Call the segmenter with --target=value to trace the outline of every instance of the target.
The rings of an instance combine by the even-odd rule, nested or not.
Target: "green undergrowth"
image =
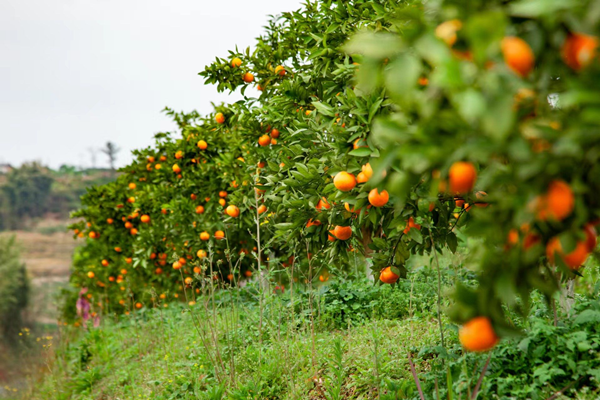
[[[425,399],[598,399],[600,395],[600,307],[597,284],[592,294],[577,294],[575,304],[567,316],[559,309],[556,316],[539,295],[533,296],[530,318],[512,318],[524,335],[504,339],[492,352],[483,354],[463,353],[458,343],[456,327],[443,318],[444,342],[442,346],[437,315],[435,271],[426,268],[410,274],[396,286],[376,285],[366,281],[331,281],[311,291],[302,285],[282,291],[260,290],[258,281],[242,289],[215,292],[199,298],[193,306],[176,303],[141,310],[118,319],[104,318],[99,328],[79,329],[64,327],[53,358],[48,364],[49,373],[22,397],[29,399],[85,400],[107,399],[258,399],[421,399],[409,365],[409,353],[414,364]],[[474,391],[489,354],[490,360],[476,397]],[[445,287],[453,278],[445,273],[442,277]]]

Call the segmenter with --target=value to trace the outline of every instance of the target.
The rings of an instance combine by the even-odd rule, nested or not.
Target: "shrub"
[[[23,312],[28,303],[29,293],[29,282],[27,278],[25,267],[19,260],[19,252],[16,245],[15,236],[8,237],[0,237],[0,336],[9,341],[14,339],[23,325]]]

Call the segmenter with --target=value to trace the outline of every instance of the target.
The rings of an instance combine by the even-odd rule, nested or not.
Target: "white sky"
[[[130,150],[151,145],[153,133],[175,129],[169,118],[160,112],[166,105],[178,111],[197,110],[203,114],[211,111],[210,102],[235,101],[235,97],[217,93],[214,85],[206,86],[198,73],[217,56],[226,57],[230,48],[246,49],[262,32],[269,15],[301,8],[301,0],[15,0],[0,0],[0,161],[18,165],[25,161],[38,160],[53,168],[66,164],[89,167],[92,163],[89,148],[100,148],[108,141],[114,141],[121,149],[117,160],[120,167],[130,161]],[[97,166],[107,166],[106,155],[97,154]]]

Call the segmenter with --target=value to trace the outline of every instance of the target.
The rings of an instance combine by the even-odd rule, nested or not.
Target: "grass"
[[[600,395],[600,308],[597,266],[580,282],[577,300],[569,315],[559,312],[556,326],[553,312],[538,293],[533,295],[530,317],[522,318],[513,315],[512,319],[525,333],[521,336],[505,339],[492,351],[479,396],[472,394],[489,354],[463,353],[457,339],[457,327],[442,317],[446,348],[440,345],[440,328],[437,318],[437,270],[420,265],[395,286],[376,286],[365,280],[332,280],[314,289],[296,284],[294,292],[261,290],[258,278],[242,289],[209,291],[190,306],[181,302],[163,303],[157,297],[155,305],[118,317],[103,317],[99,327],[86,329],[63,326],[54,341],[41,341],[47,362],[40,364],[45,373],[31,372],[29,389],[19,392],[20,399],[37,400],[181,399],[234,400],[266,399],[315,400],[367,399],[390,400],[403,399],[422,400],[408,362],[410,355],[426,399],[560,399],[597,400]],[[442,287],[449,287],[456,279],[471,283],[472,275],[459,276],[450,266],[452,259],[448,256],[442,258]]]
[[[235,315],[233,310],[223,309],[215,316],[208,314],[197,304],[190,309],[172,305],[166,310],[152,310],[115,323],[107,321],[101,329],[88,332],[82,339],[74,340],[78,333],[64,329],[58,361],[51,367],[52,371],[34,393],[28,393],[25,397],[31,399],[112,399],[116,398],[141,399],[211,399],[224,388],[229,389],[231,398],[256,398],[323,399],[337,387],[340,398],[371,399],[387,392],[385,379],[410,380],[406,355],[413,348],[424,345],[435,345],[438,336],[436,319],[377,320],[345,330],[319,331],[314,335],[315,355],[311,350],[313,340],[308,326],[298,326],[296,330],[284,323],[277,325],[277,319],[269,318],[261,338],[257,337],[258,313],[241,311]],[[208,321],[201,329],[207,329],[204,336],[194,329],[192,314],[201,321],[214,320],[213,328],[220,346],[220,357],[228,370],[225,374],[221,372],[203,344],[203,337],[211,335]],[[237,326],[234,330],[229,329],[234,318]]]

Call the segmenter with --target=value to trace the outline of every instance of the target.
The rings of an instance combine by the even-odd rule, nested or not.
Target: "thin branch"
[[[490,353],[483,368],[477,383],[472,394],[471,398],[472,400],[476,399],[477,395],[479,391],[485,374],[489,365],[489,363],[491,359],[492,354],[490,351]]]
[[[408,359],[412,375],[417,387],[421,400],[425,400],[424,394],[420,384],[419,378],[418,378],[414,364],[413,364],[410,352],[408,352]]]

